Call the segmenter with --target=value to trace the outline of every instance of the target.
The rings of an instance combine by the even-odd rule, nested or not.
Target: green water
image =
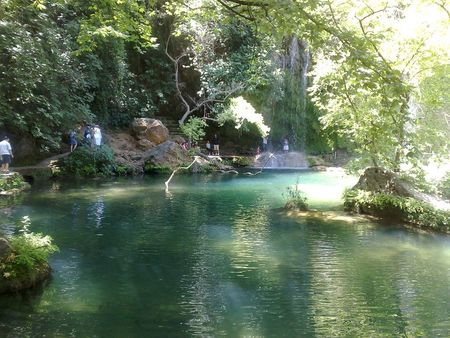
[[[0,296],[0,337],[336,337],[450,336],[450,237],[413,232],[398,226],[375,224],[365,220],[347,218],[338,212],[341,189],[355,181],[338,173],[273,173],[253,177],[237,176],[176,176],[170,185],[170,194],[164,191],[164,177],[83,182],[35,184],[21,205],[0,211],[3,231],[13,231],[12,223],[25,214],[31,217],[33,230],[51,235],[61,250],[50,259],[54,277],[45,286],[23,294]],[[310,206],[324,213],[322,217],[285,215],[276,209],[284,204],[283,192],[298,180],[308,195]]]

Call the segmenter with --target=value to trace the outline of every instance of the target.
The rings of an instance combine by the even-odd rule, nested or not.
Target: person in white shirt
[[[99,146],[101,145],[102,137],[101,131],[99,126],[97,125],[96,124],[93,130],[94,145]]]
[[[1,164],[2,162],[0,171],[6,173],[8,172],[9,168],[9,166],[13,157],[12,149],[7,136],[5,136],[3,140],[0,143],[0,148]]]

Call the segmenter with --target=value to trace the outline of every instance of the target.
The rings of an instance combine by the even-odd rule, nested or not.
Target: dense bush
[[[39,233],[34,233],[29,231],[30,219],[26,215],[21,222],[21,228],[18,235],[13,236],[9,239],[12,249],[12,253],[0,262],[0,278],[7,281],[16,280],[21,280],[31,278],[42,269],[42,265],[47,265],[47,260],[50,255],[58,250],[57,246],[52,243],[52,238],[49,236],[45,236]]]
[[[245,167],[250,166],[253,162],[253,158],[238,156],[232,158],[232,166],[239,167]]]
[[[0,191],[7,191],[15,189],[22,189],[26,187],[27,185],[23,178],[20,174],[14,174],[10,176],[4,176],[0,177]]]
[[[85,146],[77,148],[75,151],[65,158],[61,159],[59,162],[60,175],[65,176],[71,175],[76,176],[85,177],[108,176],[115,175],[117,166],[114,158],[114,154],[111,148],[105,145],[97,147],[91,147]]]
[[[433,207],[429,204],[409,197],[396,196],[382,193],[373,193],[368,191],[358,190],[347,190],[344,194],[344,207],[346,210],[378,216],[384,218],[389,218],[417,225],[421,227],[438,229],[446,231],[450,231],[450,212],[438,210]]]

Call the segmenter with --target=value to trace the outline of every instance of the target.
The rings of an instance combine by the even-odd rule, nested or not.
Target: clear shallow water
[[[0,296],[0,337],[162,337],[215,336],[238,337],[427,336],[450,337],[450,237],[433,234],[419,234],[393,225],[387,226],[356,219],[350,221],[336,212],[328,213],[322,219],[310,216],[294,217],[279,212],[287,186],[299,182],[308,195],[310,205],[320,211],[339,210],[341,187],[355,182],[339,174],[270,172],[255,177],[209,176],[176,176],[171,183],[169,195],[163,190],[165,177],[36,185],[20,206],[2,211],[0,223],[5,231],[12,231],[11,222],[26,214],[32,218],[32,230],[50,234],[61,251],[50,258],[54,278],[45,286],[26,294]]]

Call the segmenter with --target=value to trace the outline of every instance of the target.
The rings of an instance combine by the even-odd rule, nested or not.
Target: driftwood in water
[[[255,176],[261,173],[262,173],[263,169],[265,168],[269,161],[272,157],[275,157],[275,155],[271,153],[269,156],[269,157],[266,162],[265,162],[263,166],[258,172],[254,173],[249,172],[245,172],[244,175],[253,176]]]
[[[189,166],[185,167],[180,167],[174,170],[171,175],[167,181],[165,181],[166,191],[168,191],[169,184],[171,180],[177,171],[181,170],[182,169],[188,170],[195,162],[198,162],[198,157],[196,156],[194,156],[194,159]]]

